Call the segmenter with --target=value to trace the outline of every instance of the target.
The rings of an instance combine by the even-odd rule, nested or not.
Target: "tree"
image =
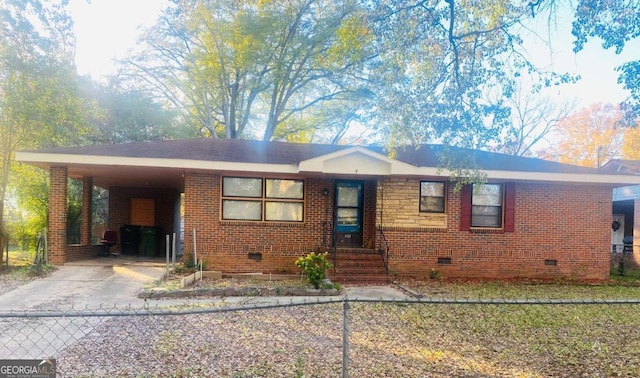
[[[183,123],[191,125],[198,135],[233,138],[258,136],[264,139],[308,140],[315,137],[336,142],[352,124],[378,131],[380,141],[389,139],[391,144],[442,142],[478,148],[494,144],[502,137],[511,120],[509,100],[519,77],[527,76],[539,87],[557,85],[575,81],[569,74],[540,71],[527,59],[521,36],[525,21],[552,14],[558,0],[524,2],[509,0],[482,2],[471,0],[368,2],[315,0],[269,1],[176,0],[142,40],[146,47],[125,62],[125,71],[137,84],[142,83],[159,98],[163,97],[182,114]]]
[[[331,114],[335,120],[337,107],[329,114],[322,107],[329,102],[356,104],[361,97],[363,81],[358,76],[367,57],[368,28],[355,0],[235,1],[210,1],[184,0],[167,9],[157,24],[143,39],[148,48],[125,62],[130,67],[134,67],[136,80],[146,82],[154,93],[163,96],[174,106],[182,111],[186,119],[193,119],[202,136],[237,138],[260,134],[261,139],[286,138],[288,133],[303,132],[302,125],[307,129],[322,128],[326,115]],[[354,118],[354,106],[343,106],[345,119]],[[296,119],[296,127],[289,122]]]
[[[580,0],[577,6],[573,23],[572,33],[576,38],[574,45],[574,52],[582,50],[587,41],[593,38],[600,38],[602,42],[602,47],[606,49],[614,48],[617,55],[621,53],[632,39],[640,37],[640,0]],[[627,121],[640,116],[640,59],[627,62],[616,68],[620,73],[618,83],[623,84],[624,88],[630,91],[630,97],[625,103],[625,110],[627,110]]]
[[[6,228],[12,239],[17,242],[24,249],[31,247],[35,247],[35,236],[47,226],[49,203],[48,204],[49,184],[47,174],[44,170],[24,164],[17,164],[12,167],[12,178],[9,190],[8,198],[15,200],[7,202],[8,211],[6,222]]]
[[[529,86],[518,83],[512,97],[504,102],[511,108],[511,122],[506,125],[502,139],[497,148],[498,152],[519,156],[535,155],[534,147],[542,142],[546,141],[547,136],[557,130],[558,122],[567,117],[575,107],[575,103],[565,102],[556,102],[536,91]]]
[[[640,128],[636,123],[636,125],[625,130],[621,150],[621,157],[624,159],[636,160],[640,160]]]
[[[610,159],[619,155],[623,136],[626,130],[623,126],[622,121],[624,113],[620,107],[612,104],[594,104],[589,107],[581,109],[558,123],[558,140],[546,152],[546,157],[560,162],[591,167],[597,167]]]
[[[520,36],[523,21],[531,18],[531,3],[505,0],[480,2],[468,0],[424,1],[418,2],[406,0],[394,2],[375,2],[372,8],[379,58],[374,77],[379,78],[376,94],[378,98],[377,118],[386,124],[392,144],[439,142],[473,148],[483,148],[498,141],[511,121],[509,98],[513,96],[516,80],[525,75],[532,78],[538,87],[556,85],[573,81],[571,75],[539,71],[526,57]],[[548,11],[547,5],[537,1],[536,12]]]
[[[88,123],[92,126],[91,131],[87,137],[88,142],[102,144],[136,142],[169,139],[180,135],[175,123],[175,118],[174,114],[140,92],[132,89],[124,90],[115,79],[107,86],[92,81],[88,78],[80,78],[80,89],[84,104],[84,110]]]
[[[78,142],[87,131],[81,111],[81,102],[77,95],[76,75],[73,63],[73,38],[71,30],[71,21],[64,11],[64,2],[49,2],[44,4],[36,0],[5,0],[0,3],[0,218],[0,230],[4,230],[4,209],[9,183],[20,180],[9,180],[14,165],[11,158],[17,148],[51,147]]]

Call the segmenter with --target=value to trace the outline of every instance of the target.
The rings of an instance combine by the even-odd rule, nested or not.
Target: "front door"
[[[362,215],[363,193],[363,181],[336,181],[335,216],[336,234],[338,246],[353,246],[362,247]]]

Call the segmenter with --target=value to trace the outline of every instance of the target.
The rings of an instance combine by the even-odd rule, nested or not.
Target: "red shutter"
[[[469,231],[471,223],[472,203],[472,185],[464,185],[460,192],[460,231]]]
[[[515,183],[504,183],[505,196],[504,223],[504,232],[514,232],[515,224]]]

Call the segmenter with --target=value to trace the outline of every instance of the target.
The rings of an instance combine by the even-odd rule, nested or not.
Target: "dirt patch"
[[[199,288],[234,288],[234,289],[259,287],[264,288],[311,288],[310,284],[303,280],[299,279],[271,280],[265,280],[250,278],[227,278],[217,279],[203,278],[202,280],[196,281],[194,287]]]
[[[303,278],[289,279],[269,280],[266,275],[257,277],[237,277],[216,279],[204,277],[187,288],[181,288],[178,277],[173,276],[166,280],[158,282],[153,286],[148,286],[139,293],[138,297],[147,299],[201,297],[270,296],[326,296],[339,295],[341,291],[341,286],[330,283],[319,289],[315,289]]]

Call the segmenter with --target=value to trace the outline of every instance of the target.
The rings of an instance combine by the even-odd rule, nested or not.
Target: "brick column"
[[[50,168],[49,210],[48,244],[49,250],[49,263],[56,265],[64,265],[66,258],[66,246],[67,242],[66,237],[67,215],[67,176],[68,172],[67,167],[54,166]]]
[[[93,182],[91,177],[83,177],[83,187],[82,210],[82,217],[81,240],[81,244],[86,246],[91,245],[92,229],[92,196]]]

